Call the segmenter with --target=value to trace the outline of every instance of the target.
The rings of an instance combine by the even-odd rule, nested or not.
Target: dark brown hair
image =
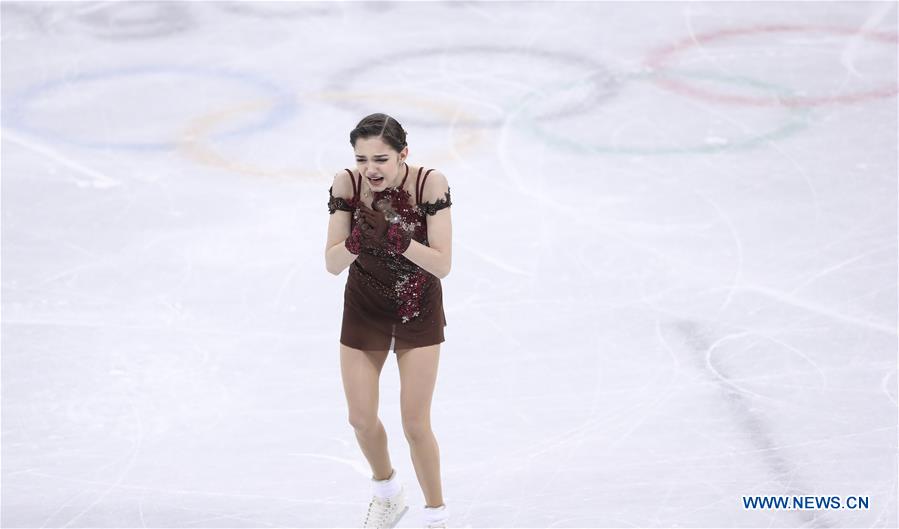
[[[399,153],[407,145],[406,140],[406,132],[403,128],[394,118],[382,113],[374,113],[363,118],[350,133],[350,143],[354,148],[357,139],[362,138],[379,137]]]

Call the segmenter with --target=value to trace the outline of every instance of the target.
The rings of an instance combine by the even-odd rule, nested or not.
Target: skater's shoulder
[[[418,206],[420,211],[429,218],[429,230],[431,225],[431,218],[438,216],[446,219],[448,224],[448,212],[438,215],[441,210],[446,210],[452,205],[448,180],[444,174],[437,170],[433,170],[423,185]]]
[[[426,169],[427,178],[423,177],[424,181],[422,185],[421,198],[423,203],[429,203],[434,204],[442,200],[448,200],[449,188],[448,180],[444,173],[437,169]]]
[[[353,197],[353,183],[352,179],[356,176],[350,171],[346,169],[341,169],[334,174],[330,190],[332,197],[341,198],[348,200]]]

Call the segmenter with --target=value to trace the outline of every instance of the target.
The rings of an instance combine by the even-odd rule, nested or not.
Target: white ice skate
[[[370,528],[389,529],[395,527],[402,517],[409,509],[406,503],[403,487],[401,486],[399,492],[392,496],[385,498],[373,495],[363,524],[363,528]]]
[[[446,529],[449,516],[449,512],[445,504],[439,507],[425,507],[424,512],[423,519],[425,523],[425,527],[429,529],[433,529],[437,528]]]

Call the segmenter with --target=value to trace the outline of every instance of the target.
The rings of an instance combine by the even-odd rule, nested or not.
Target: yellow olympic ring
[[[248,114],[270,110],[273,100],[256,100],[191,120],[178,141],[178,151],[188,158],[198,163],[252,176],[280,178],[298,178],[318,180],[331,179],[332,173],[295,168],[275,169],[264,168],[237,160],[233,160],[209,145],[208,138],[216,128],[226,121]],[[373,100],[377,102],[396,102],[421,108],[447,119],[450,123],[460,119],[470,120],[475,118],[463,112],[458,107],[443,105],[411,95],[391,93],[373,93],[332,92],[298,94],[305,100],[314,99],[325,101],[342,100]],[[450,128],[452,144],[448,152],[442,153],[427,153],[421,156],[430,165],[454,159],[478,143],[483,135],[480,130],[468,128]]]

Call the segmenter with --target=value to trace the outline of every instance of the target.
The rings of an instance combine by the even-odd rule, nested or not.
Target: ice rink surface
[[[328,190],[335,172],[354,163],[347,133],[368,112],[390,112],[409,132],[410,162],[444,171],[453,192],[453,269],[443,282],[447,323],[431,419],[441,452],[444,497],[455,527],[897,527],[897,10],[895,2],[601,3],[18,3],[2,2],[2,527],[348,527],[360,522],[368,503],[370,471],[349,425],[337,360],[345,275],[329,275],[324,266]],[[412,507],[399,527],[417,527],[423,504],[400,421],[398,372],[392,354],[381,377],[380,408],[394,462]],[[868,509],[744,509],[746,495],[869,497]]]

